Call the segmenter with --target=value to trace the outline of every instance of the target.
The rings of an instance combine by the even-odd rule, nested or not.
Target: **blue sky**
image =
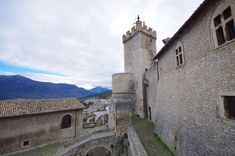
[[[13,75],[17,74],[24,75],[30,73],[46,74],[48,74],[62,76],[61,74],[50,72],[39,70],[32,69],[25,67],[15,66],[6,64],[2,62],[0,62],[0,75]]]
[[[111,87],[111,75],[114,73],[123,72],[124,64],[123,54],[122,35],[133,26],[137,15],[139,14],[141,19],[148,26],[157,31],[157,52],[163,47],[162,39],[172,36],[189,17],[202,1],[202,0],[138,0],[103,0],[99,1],[89,0],[85,1],[79,0],[38,0],[34,1],[30,0],[0,0],[0,7],[0,74],[19,74],[26,76],[35,80],[59,83],[71,83],[81,87],[90,88],[97,86]]]

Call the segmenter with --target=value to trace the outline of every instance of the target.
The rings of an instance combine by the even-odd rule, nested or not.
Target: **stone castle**
[[[124,46],[124,59],[125,65],[124,73],[119,73],[112,76],[113,101],[116,118],[116,130],[117,134],[122,135],[126,133],[127,127],[130,123],[131,116],[135,114],[143,118],[147,118],[155,124],[155,131],[175,154],[180,156],[213,155],[235,155],[235,49],[235,29],[234,25],[235,15],[235,0],[214,0],[216,1],[205,0],[173,36],[164,40],[165,46],[156,54],[156,41],[157,37],[156,32],[152,29],[147,27],[143,21],[137,20],[134,27],[122,37]]]
[[[71,156],[76,155],[83,156],[96,155],[97,147],[106,149],[106,155],[112,156],[117,155],[121,137],[128,139],[128,156],[148,156],[141,144],[135,131],[131,125],[131,119],[134,115],[151,121],[155,126],[155,132],[176,156],[235,156],[235,28],[234,24],[235,16],[235,0],[205,0],[190,17],[172,37],[164,39],[164,47],[157,52],[156,46],[157,34],[153,29],[148,27],[138,18],[133,27],[122,36],[124,47],[124,73],[112,74],[112,106],[109,111],[107,127],[87,134],[83,127],[83,106],[78,99],[48,100],[18,100],[0,101],[0,155],[10,155],[58,141],[69,141],[58,150],[56,155],[63,156]]]

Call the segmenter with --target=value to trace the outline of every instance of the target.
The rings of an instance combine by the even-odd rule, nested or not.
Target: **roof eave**
[[[9,118],[13,117],[26,116],[35,115],[44,114],[53,113],[60,112],[71,111],[82,110],[85,108],[74,108],[74,109],[60,110],[52,111],[44,112],[30,113],[20,114],[14,115],[4,116],[0,116],[0,118]]]

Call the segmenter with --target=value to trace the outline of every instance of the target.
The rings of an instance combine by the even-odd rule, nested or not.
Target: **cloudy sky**
[[[88,0],[84,1],[80,0],[0,0],[0,75],[5,75],[20,74],[36,80],[51,82],[76,84],[81,87],[90,88],[97,86],[111,87],[111,74],[119,72],[123,72],[123,47],[121,37],[124,33],[132,27],[139,13],[141,21],[145,21],[146,25],[157,31],[157,52],[163,47],[162,39],[172,36],[189,17],[197,7],[201,4],[203,0],[105,0]]]

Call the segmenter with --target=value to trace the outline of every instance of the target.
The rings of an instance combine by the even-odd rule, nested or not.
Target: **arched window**
[[[228,3],[224,3],[220,4],[218,8],[214,12],[211,24],[211,26],[213,37],[215,47],[217,47],[226,43],[227,42],[232,40],[235,39],[235,27],[234,23],[235,15],[235,4],[234,2],[230,2]]]
[[[72,119],[71,115],[70,115],[66,114],[68,115],[63,116],[61,123],[61,129],[67,128],[71,127],[71,117]]]
[[[184,55],[183,48],[183,44],[180,42],[179,41],[176,45],[175,49],[175,53],[176,63],[177,67],[179,67],[183,65],[184,63],[185,65]]]

